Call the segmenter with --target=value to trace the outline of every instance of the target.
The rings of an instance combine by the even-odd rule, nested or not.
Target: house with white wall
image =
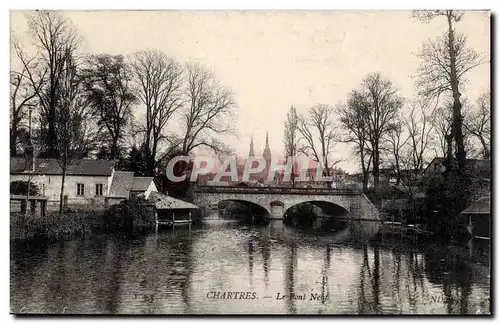
[[[134,195],[143,194],[147,197],[153,191],[157,191],[152,177],[134,177],[132,172],[115,171],[115,160],[103,160],[81,159],[73,162],[68,168],[66,173],[64,191],[64,200],[67,205],[84,205],[88,207],[100,207],[119,202]],[[10,162],[10,182],[20,181],[25,182],[29,181],[38,188],[39,194],[48,198],[47,205],[48,209],[55,209],[59,207],[62,178],[62,169],[56,159],[49,159],[37,158],[33,163],[23,157],[11,157]]]

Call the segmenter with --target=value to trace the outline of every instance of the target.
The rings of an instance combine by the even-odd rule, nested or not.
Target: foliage
[[[120,160],[119,168],[124,170],[133,171],[135,176],[143,176],[147,175],[146,154],[144,147],[141,145],[140,147],[132,146],[126,157]]]
[[[92,111],[93,115],[97,118],[99,126],[105,128],[106,133],[109,138],[108,146],[110,149],[109,158],[113,159],[119,157],[119,141],[123,139],[125,128],[130,120],[131,112],[131,106],[137,101],[131,85],[132,77],[129,65],[124,60],[122,55],[113,56],[108,54],[101,54],[99,55],[92,55],[87,58],[85,66],[81,71],[83,87],[87,101]]]
[[[104,230],[108,232],[122,231],[129,232],[133,232],[137,230],[141,230],[146,228],[150,228],[155,225],[154,206],[149,203],[142,197],[135,197],[137,198],[128,199],[110,207],[104,214],[102,222]]]

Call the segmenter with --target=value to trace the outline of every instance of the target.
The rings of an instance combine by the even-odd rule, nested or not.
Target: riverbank
[[[86,236],[91,234],[93,230],[101,228],[104,211],[83,212],[79,211],[77,212],[68,212],[61,215],[57,212],[47,213],[45,217],[40,217],[39,215],[19,213],[10,213],[10,241],[20,241],[29,240],[37,238],[50,239],[58,239],[70,237],[76,235]]]
[[[107,209],[100,210],[84,211],[67,211],[62,215],[58,212],[49,212],[42,218],[38,214],[10,213],[10,241],[23,241],[35,239],[54,240],[69,238],[76,236],[88,236],[94,233],[100,233],[104,232],[108,233],[125,232],[133,233],[146,231],[153,228],[155,224],[155,213],[140,199],[133,199],[122,202]]]

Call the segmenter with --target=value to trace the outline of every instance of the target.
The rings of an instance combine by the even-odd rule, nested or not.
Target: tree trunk
[[[25,215],[28,215],[28,208],[30,204],[29,203],[30,192],[31,186],[31,174],[28,177],[27,191],[26,196],[26,211]],[[31,170],[29,171],[31,172]]]
[[[379,150],[378,143],[375,143],[374,147],[373,156],[373,170],[374,184],[374,188],[375,190],[378,189],[379,185],[379,162],[380,164]]]
[[[57,157],[57,151],[55,146],[56,140],[56,134],[54,124],[54,122],[49,121],[48,126],[48,130],[47,135],[45,139],[45,141],[47,148],[47,153],[48,157],[53,158]]]
[[[15,157],[17,154],[16,146],[17,134],[17,130],[14,129],[14,127],[11,131],[10,138],[10,157]]]
[[[449,134],[445,136],[447,145],[447,155],[446,153],[447,167],[446,172],[448,175],[451,170],[453,162],[453,153],[452,147],[453,143],[453,134]]]
[[[368,180],[369,172],[367,171],[363,171],[363,192],[367,192],[368,190]]]
[[[401,172],[399,162],[399,158],[397,153],[395,156],[395,158],[396,166],[395,164],[396,170],[396,185],[400,185],[401,181]]]
[[[450,57],[450,80],[453,97],[453,110],[452,133],[457,146],[456,158],[457,156],[459,176],[463,175],[465,170],[466,154],[464,146],[462,127],[462,119],[461,110],[462,106],[460,100],[459,84],[456,66],[456,52],[454,48],[454,35],[451,12],[449,12],[447,16],[448,20],[448,49]]]
[[[112,139],[112,142],[110,150],[110,159],[117,159],[118,157],[118,138],[116,137]]]
[[[61,216],[63,215],[64,203],[64,189],[66,173],[67,166],[66,163],[63,169],[62,179],[60,195],[60,201],[59,212]]]
[[[369,165],[368,163],[368,168],[366,167],[364,159],[365,157],[363,144],[361,144],[360,147],[360,154],[361,162],[363,177],[363,192],[365,192],[365,194],[368,190],[368,173]]]
[[[490,151],[487,144],[486,143],[483,137],[484,136],[480,136],[480,141],[483,147],[483,158],[486,159],[490,159]]]
[[[150,153],[148,153],[147,156],[146,167],[147,175],[150,176],[154,176],[154,169],[155,161],[154,156]]]

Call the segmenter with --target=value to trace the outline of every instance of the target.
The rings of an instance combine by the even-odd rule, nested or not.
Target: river
[[[333,232],[294,229],[286,226],[280,221],[272,221],[270,225],[256,226],[226,220],[206,220],[201,226],[190,228],[161,229],[156,233],[132,238],[118,235],[101,235],[47,244],[34,242],[31,246],[11,245],[10,279],[11,313],[131,314],[487,314],[490,309],[490,274],[488,249],[483,247],[460,247],[418,242],[418,239],[377,237],[378,224],[370,222],[356,222],[344,229]]]

